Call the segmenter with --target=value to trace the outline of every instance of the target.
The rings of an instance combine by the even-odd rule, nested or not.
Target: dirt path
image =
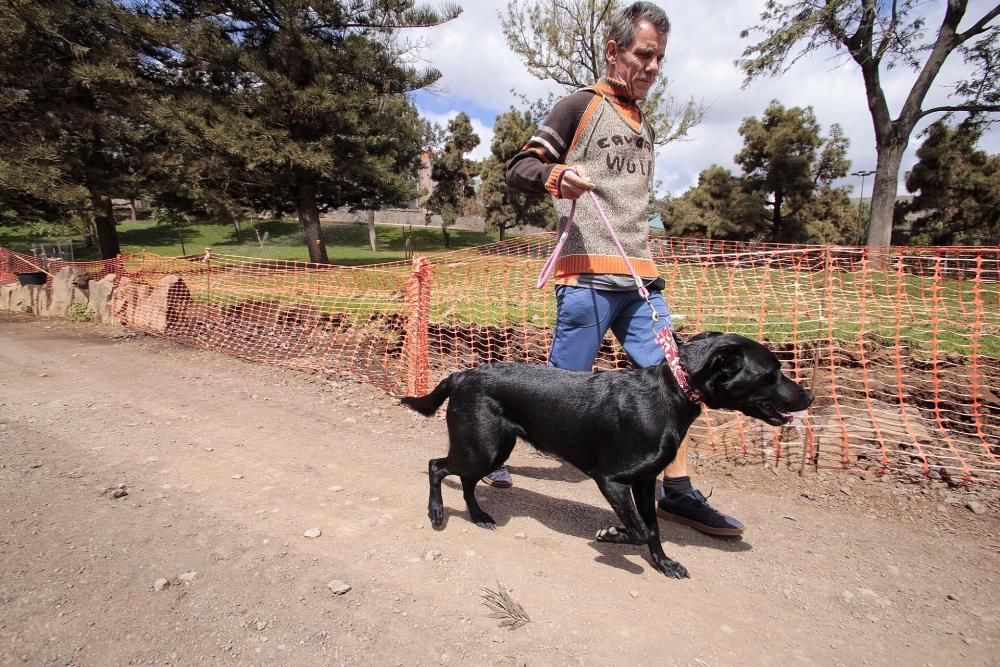
[[[706,538],[690,529],[662,523],[666,551],[692,571],[690,581],[667,580],[653,570],[639,549],[592,542],[593,531],[613,521],[593,482],[521,445],[510,462],[516,488],[504,491],[480,487],[481,503],[501,524],[494,533],[470,525],[455,483],[446,488],[447,525],[432,531],[426,518],[426,461],[446,449],[443,421],[418,417],[368,386],[260,366],[150,338],[121,338],[121,330],[0,315],[0,664],[126,665],[527,664],[636,665],[934,664],[995,665],[1000,661],[1000,527],[993,492],[905,486],[837,474],[800,477],[789,472],[704,461],[695,480],[718,503],[750,526],[743,541]],[[512,632],[490,616],[479,595],[501,583],[532,619]],[[332,579],[349,583],[351,591],[337,596],[326,586]]]

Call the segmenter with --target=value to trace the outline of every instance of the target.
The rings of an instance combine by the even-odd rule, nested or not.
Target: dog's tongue
[[[792,413],[780,411],[775,407],[773,405],[767,404],[766,409],[774,416],[781,420],[785,425],[796,419],[800,419],[804,411],[792,412]]]
[[[779,410],[773,406],[769,406],[774,415],[784,423],[787,424],[791,422],[794,418],[793,414],[785,412]]]
[[[801,421],[807,411],[806,410],[794,411],[796,412],[786,413],[782,412],[778,414],[780,414],[782,418],[786,420],[786,423],[796,420]]]

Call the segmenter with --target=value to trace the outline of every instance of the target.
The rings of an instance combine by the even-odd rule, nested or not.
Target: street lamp
[[[861,176],[861,184],[859,198],[858,218],[859,238],[859,242],[863,241],[862,237],[864,230],[862,227],[862,211],[864,195],[864,185],[865,177],[874,174],[874,170],[860,170],[850,173],[851,176]]]

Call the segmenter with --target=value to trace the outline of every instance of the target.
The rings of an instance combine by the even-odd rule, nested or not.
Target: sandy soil
[[[519,445],[509,465],[516,482],[511,491],[479,487],[480,502],[500,523],[495,533],[470,525],[457,483],[446,485],[447,524],[437,532],[426,521],[426,462],[445,451],[444,421],[419,417],[367,385],[260,366],[115,329],[3,315],[0,326],[0,664],[83,665],[586,664],[729,665],[1000,664],[1000,541],[996,489],[912,485],[825,472],[801,477],[789,471],[700,459],[695,480],[713,502],[749,524],[743,540],[711,539],[688,528],[662,523],[666,552],[690,569],[691,580],[669,580],[656,572],[638,548],[595,543],[593,531],[616,522],[593,483],[571,468]],[[481,595],[502,586],[531,619],[512,631],[490,616]],[[352,587],[338,596],[327,585],[336,579]]]

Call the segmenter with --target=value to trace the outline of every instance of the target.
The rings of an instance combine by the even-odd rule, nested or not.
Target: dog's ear
[[[727,382],[737,375],[742,369],[744,364],[743,348],[739,344],[727,343],[717,339],[718,334],[705,336],[700,334],[691,341],[699,340],[704,342],[703,348],[698,355],[694,366],[688,369],[696,385],[709,392],[714,392],[722,387],[718,386]]]
[[[742,370],[744,363],[744,353],[742,348],[737,345],[725,345],[718,350],[710,365],[718,378],[724,380],[728,380],[734,377]]]

